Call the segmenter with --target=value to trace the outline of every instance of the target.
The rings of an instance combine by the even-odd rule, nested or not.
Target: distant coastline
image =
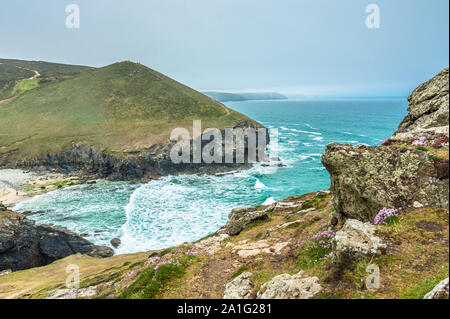
[[[260,100],[285,100],[289,98],[279,93],[273,92],[249,93],[232,93],[212,91],[207,92],[202,92],[202,93],[219,102],[232,102],[237,101]]]

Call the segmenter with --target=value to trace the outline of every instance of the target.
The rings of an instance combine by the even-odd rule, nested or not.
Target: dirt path
[[[17,81],[16,84],[16,86],[18,82],[26,80],[32,80],[36,78],[41,76],[41,75],[37,70],[33,70],[17,66],[14,67],[18,68],[34,72],[35,74],[31,77],[23,79]],[[6,99],[0,100],[0,104],[6,101],[13,99],[16,96],[12,96],[12,97]]]

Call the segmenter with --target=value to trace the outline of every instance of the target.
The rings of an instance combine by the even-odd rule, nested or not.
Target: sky
[[[0,57],[30,60],[39,60],[101,67],[118,61],[129,60],[141,63],[198,90],[215,90],[235,92],[248,91],[276,91],[290,95],[295,94],[312,96],[406,96],[418,85],[432,77],[449,64],[449,0],[201,0],[44,0],[40,1],[18,0],[12,1],[0,0]],[[69,3],[78,5],[80,12],[79,28],[66,28],[66,7]],[[379,28],[367,28],[366,21],[368,15],[366,9],[369,4],[376,4],[379,9]]]

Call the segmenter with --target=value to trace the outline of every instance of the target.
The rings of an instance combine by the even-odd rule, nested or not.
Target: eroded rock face
[[[371,256],[378,256],[386,254],[389,245],[380,238],[375,235],[376,226],[353,219],[348,219],[340,231],[338,231],[332,241],[333,254],[336,261],[341,262],[348,261],[352,261],[362,257]]]
[[[257,295],[257,299],[310,299],[317,295],[322,289],[322,288],[317,277],[303,277],[303,271],[301,271],[295,275],[283,274],[275,277],[263,285]]]
[[[14,153],[0,154],[0,166],[19,168],[38,168],[45,171],[55,169],[63,173],[72,173],[83,174],[116,180],[146,180],[168,175],[185,174],[195,174],[200,172],[206,174],[211,174],[252,167],[251,163],[238,163],[235,153],[233,163],[226,163],[224,159],[221,163],[181,163],[175,164],[170,157],[170,151],[176,143],[168,141],[140,149],[122,150],[105,150],[98,147],[74,143],[64,151],[46,154],[35,157],[29,157],[17,160],[10,158]],[[252,128],[256,130],[264,127],[256,122],[244,120],[235,125],[233,129],[243,129]],[[246,138],[244,145],[244,151],[248,155],[248,142]],[[222,146],[224,150],[225,131],[222,129]],[[268,133],[265,141],[256,141],[267,144],[271,141]],[[209,143],[209,141],[202,141],[203,146]],[[193,150],[191,146],[191,159]]]
[[[448,294],[449,278],[447,278],[443,280],[437,285],[428,293],[424,296],[424,299],[439,299],[448,298]]]
[[[252,290],[254,286],[251,280],[252,273],[248,272],[244,272],[230,282],[225,286],[225,291],[221,299],[250,299],[251,297]]]
[[[447,131],[448,133],[449,113],[449,68],[446,68],[433,78],[417,87],[413,92],[408,99],[410,103],[408,109],[408,114],[402,122],[395,134],[404,133],[412,133],[425,130],[430,128],[447,127]]]
[[[447,208],[449,199],[448,194],[449,188],[448,179],[439,178],[438,172],[433,163],[425,152],[385,146],[375,147],[360,146],[356,147],[346,144],[339,144],[333,143],[328,145],[326,151],[321,160],[331,176],[331,187],[334,193],[334,205],[337,213],[347,218],[352,218],[364,221],[372,221],[380,209],[384,207],[395,208],[413,207],[415,201],[424,206],[432,205]]]
[[[54,227],[42,225],[38,226],[31,220],[17,213],[6,211],[0,212],[0,270],[9,269],[16,271],[46,265],[54,261],[77,253],[86,254],[97,258],[109,257],[113,255],[113,250],[105,246],[97,246],[85,239],[61,227]]]

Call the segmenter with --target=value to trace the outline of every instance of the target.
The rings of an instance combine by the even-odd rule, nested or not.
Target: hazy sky
[[[124,1],[102,0],[44,0],[40,1],[18,0],[10,1],[0,0],[0,57],[49,61],[96,66],[102,66],[123,60],[138,61],[198,90],[275,90],[285,93],[324,95],[408,95],[412,89],[438,72],[449,64],[449,0],[199,0],[132,0]],[[71,3],[78,4],[80,9],[80,29],[67,29],[65,23],[67,14],[64,9]],[[366,28],[366,6],[373,3],[380,7],[380,29]]]

